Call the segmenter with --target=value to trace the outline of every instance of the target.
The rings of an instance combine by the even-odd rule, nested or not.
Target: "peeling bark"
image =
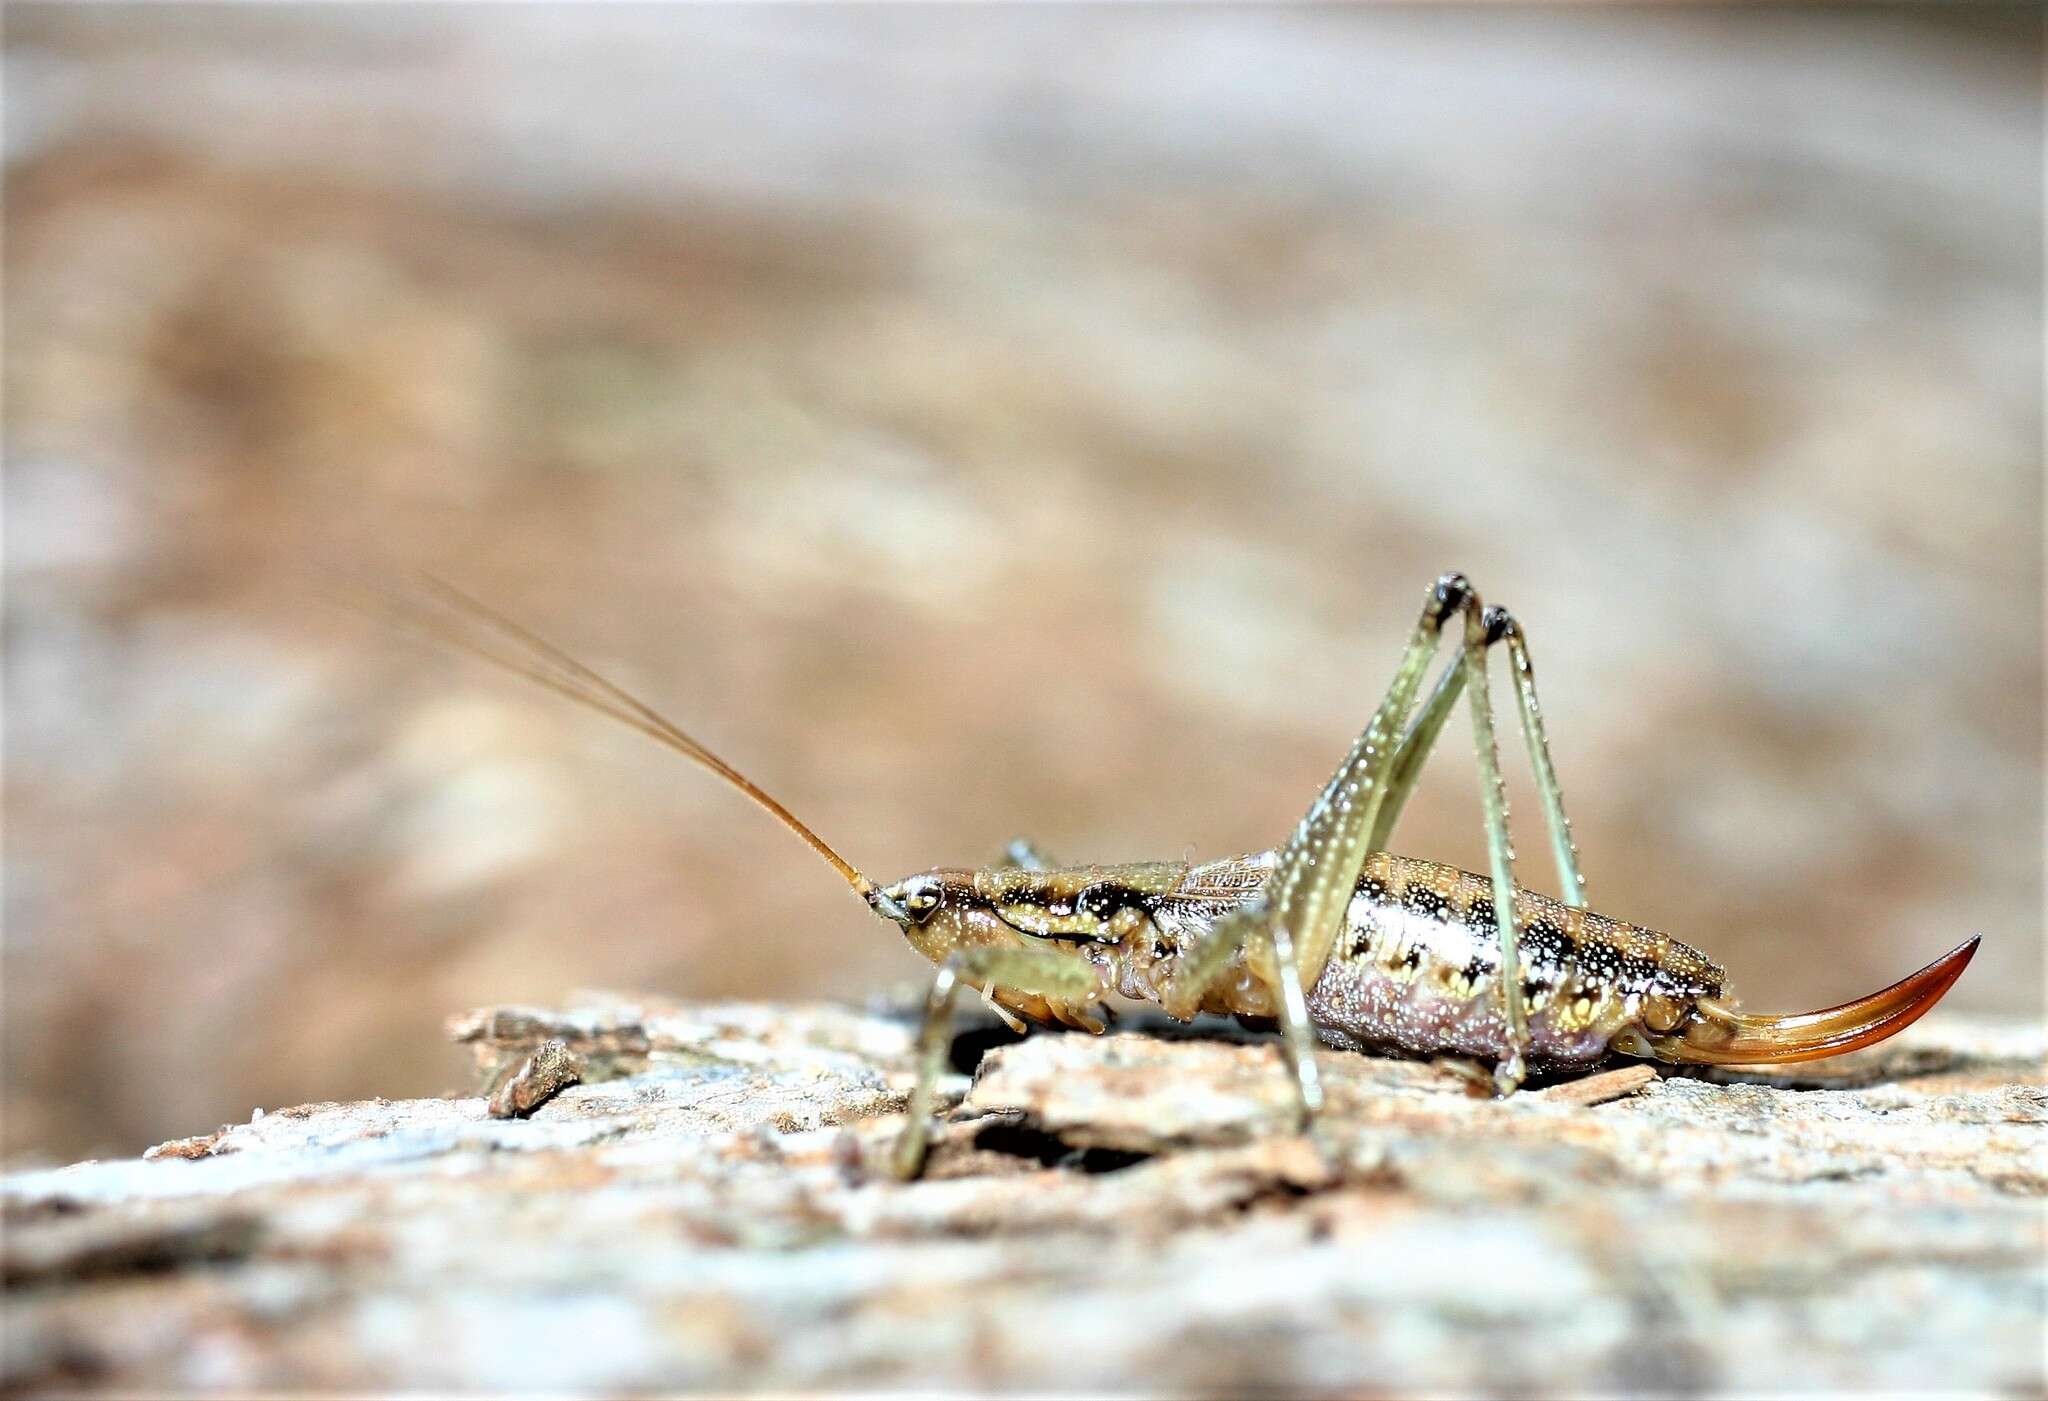
[[[1326,1054],[1329,1110],[1312,1139],[1292,1135],[1277,1047],[1249,1037],[1037,1035],[990,1049],[973,1082],[955,1077],[926,1180],[904,1186],[878,1176],[908,1088],[911,1030],[905,1018],[823,1006],[681,1005],[581,997],[566,1009],[493,1008],[450,1023],[511,1119],[480,1097],[297,1106],[119,1160],[6,1177],[4,1383],[12,1389],[766,1390],[909,1387],[1182,1393],[1720,1391],[1869,1388],[2041,1392],[2048,1100],[2041,1033],[1932,1019],[1884,1048],[1789,1075],[1672,1076],[1635,1064],[1494,1102],[1442,1066]]]
[[[578,1083],[584,1076],[584,1061],[560,1039],[544,1040],[531,1052],[510,1061],[493,1080],[486,1108],[493,1118],[524,1118],[568,1086]]]

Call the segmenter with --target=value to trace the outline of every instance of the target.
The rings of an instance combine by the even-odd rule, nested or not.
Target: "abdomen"
[[[1336,947],[1308,997],[1309,1012],[1323,1040],[1338,1047],[1499,1058],[1507,1052],[1507,1038],[1498,982],[1500,954],[1489,878],[1440,864],[1376,852],[1365,864]],[[1579,1066],[1604,1058],[1613,1035],[1634,1024],[1669,1030],[1699,998],[1719,995],[1725,975],[1699,952],[1664,934],[1572,908],[1530,891],[1516,892],[1519,963],[1534,1062]]]

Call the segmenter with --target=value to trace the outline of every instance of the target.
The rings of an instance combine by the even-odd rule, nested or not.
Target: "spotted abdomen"
[[[1496,1059],[1508,1049],[1498,980],[1500,957],[1490,881],[1486,877],[1435,863],[1379,853],[1367,859],[1337,944],[1307,1000],[1311,1017],[1326,1043],[1349,1049],[1396,1048],[1419,1054],[1460,1054]],[[1720,995],[1725,975],[1699,952],[1667,935],[1569,907],[1532,891],[1517,891],[1519,965],[1534,1061],[1579,1066],[1604,1058],[1612,1038],[1630,1026],[1668,1032],[1699,999]]]

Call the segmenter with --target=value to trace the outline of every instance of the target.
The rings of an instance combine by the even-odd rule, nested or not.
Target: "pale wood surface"
[[[483,1097],[303,1105],[158,1148],[143,1158],[20,1173],[5,1179],[7,1314],[4,1384],[11,1389],[663,1391],[875,1389],[1264,1392],[1669,1392],[1868,1388],[2041,1392],[2048,1099],[2039,1029],[1935,1020],[1877,1051],[1778,1084],[1665,1077],[1635,1065],[1495,1104],[1431,1065],[1328,1055],[1332,1107],[1318,1144],[1284,1134],[1285,1088],[1274,1046],[1242,1035],[1039,1035],[990,1050],[942,1133],[927,1181],[901,1186],[867,1174],[899,1120],[910,1031],[902,1016],[823,1005],[672,1004],[580,996],[562,1010],[498,1008],[452,1021],[488,1080],[544,1041],[561,1040],[584,1076],[523,1118],[493,1118]]]

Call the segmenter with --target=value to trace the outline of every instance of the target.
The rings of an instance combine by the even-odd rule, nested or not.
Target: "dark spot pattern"
[[[1148,915],[1152,913],[1152,902],[1128,885],[1105,881],[1086,886],[1075,898],[1074,905],[1078,913],[1105,920],[1112,918],[1123,908],[1135,906]]]
[[[1529,891],[1517,891],[1518,960],[1525,1000],[1534,1005],[1570,989],[1594,996],[1660,995],[1686,1000],[1719,993],[1721,973],[1697,953],[1669,937],[1568,907]],[[1498,972],[1495,912],[1489,878],[1402,857],[1374,855],[1355,890],[1363,899],[1344,947],[1351,960],[1364,961],[1377,934],[1370,907],[1392,904],[1423,919],[1463,924],[1474,949],[1459,971],[1443,970],[1448,985],[1477,989]],[[1432,942],[1425,936],[1418,945],[1395,956],[1397,965],[1411,972],[1432,961]]]
[[[1444,919],[1452,914],[1452,906],[1450,900],[1434,887],[1423,883],[1413,883],[1403,893],[1402,902],[1405,908],[1431,918]]]

